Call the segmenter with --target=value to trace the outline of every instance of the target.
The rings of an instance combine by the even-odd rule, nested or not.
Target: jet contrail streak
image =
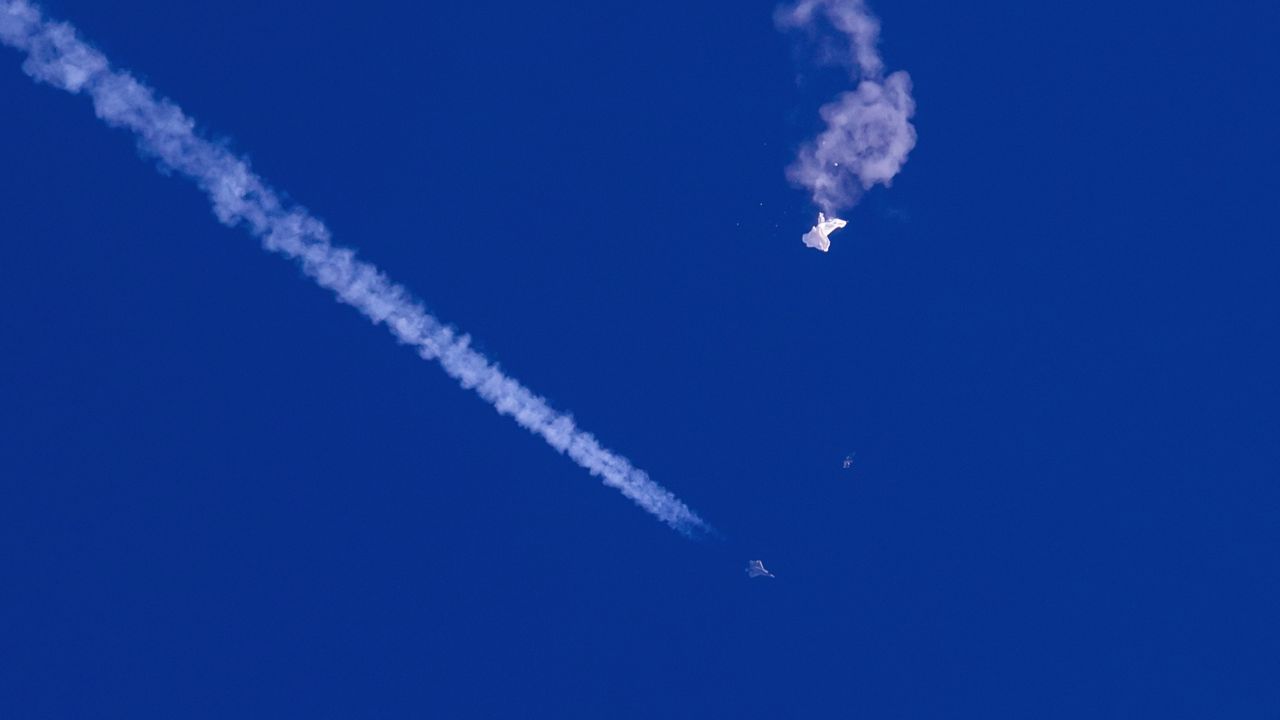
[[[242,225],[268,249],[298,261],[304,273],[377,324],[384,324],[398,340],[415,348],[422,358],[436,361],[465,388],[474,390],[500,413],[508,416],[673,528],[692,537],[710,528],[687,506],[626,459],[602,447],[593,436],[577,428],[570,416],[558,412],[469,346],[469,340],[428,313],[404,287],[389,280],[373,265],[356,259],[352,250],[332,245],[326,225],[300,208],[287,205],[242,159],[194,133],[194,122],[173,103],[160,97],[126,72],[113,69],[104,56],[81,40],[69,24],[49,20],[27,0],[0,0],[0,42],[27,54],[22,70],[33,78],[75,94],[88,93],[98,117],[111,126],[131,130],[144,154],[157,158],[163,167],[189,177],[208,195],[217,219],[229,226]]]

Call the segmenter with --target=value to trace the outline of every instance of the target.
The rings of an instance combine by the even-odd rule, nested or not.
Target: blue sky
[[[0,269],[4,358],[0,382],[0,530],[7,572],[0,604],[0,711],[11,717],[1103,717],[1271,717],[1280,711],[1280,522],[1275,185],[1275,8],[1087,5],[875,3],[886,66],[912,74],[919,141],[893,187],[870,191],[824,256],[799,244],[814,209],[782,172],[818,125],[817,108],[850,83],[838,70],[814,68],[772,24],[773,3],[440,4],[53,0],[43,6],[198,120],[201,131],[249,158],[256,171],[474,340],[481,350],[688,503],[724,536],[695,542],[672,532],[425,363],[243,233],[218,224],[199,191],[139,156],[129,136],[100,124],[87,101],[30,81],[15,50],[1,49],[0,192],[7,257]],[[779,578],[747,581],[742,564],[759,556]]]

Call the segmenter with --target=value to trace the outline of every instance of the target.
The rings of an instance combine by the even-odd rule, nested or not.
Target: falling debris
[[[826,253],[830,246],[829,234],[847,225],[846,221],[838,218],[827,219],[821,211],[818,216],[818,223],[807,233],[802,237],[805,245],[819,250]]]
[[[842,465],[843,469],[850,469],[853,463],[853,459],[856,454],[857,453],[853,453],[846,456],[843,461]]]
[[[748,562],[746,569],[747,575],[752,578],[761,577],[765,577],[774,578],[775,576],[764,568],[762,561],[758,560],[753,560]]]
[[[885,74],[885,64],[877,48],[880,24],[867,6],[867,0],[794,0],[778,10],[775,18],[780,29],[795,33],[814,48],[819,63],[844,65],[851,87],[820,108],[819,115],[825,126],[817,136],[802,145],[785,174],[792,183],[808,191],[817,209],[834,214],[853,207],[875,185],[889,186],[903,166],[916,143],[916,131],[911,122],[915,109],[910,76],[904,71]],[[817,227],[805,236],[805,244],[826,252],[828,230],[820,233]]]

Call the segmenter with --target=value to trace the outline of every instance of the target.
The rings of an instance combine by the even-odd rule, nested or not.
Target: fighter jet
[[[746,571],[747,575],[752,578],[759,577],[765,577],[774,578],[775,576],[764,568],[761,560],[752,560],[747,563]]]
[[[814,248],[824,252],[828,252],[830,244],[829,234],[847,225],[846,221],[838,218],[826,219],[824,213],[819,213],[818,222],[810,231],[803,236],[803,241],[806,246]]]

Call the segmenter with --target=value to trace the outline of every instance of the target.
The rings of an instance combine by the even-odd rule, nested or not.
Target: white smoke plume
[[[88,93],[98,117],[111,126],[127,129],[136,136],[140,150],[168,169],[192,179],[208,196],[218,220],[230,226],[243,226],[269,249],[297,261],[306,275],[377,324],[385,325],[399,341],[413,347],[422,358],[436,361],[465,388],[474,390],[500,413],[506,415],[674,529],[690,536],[711,530],[689,507],[621,456],[602,447],[593,436],[579,429],[570,417],[555,410],[469,346],[469,339],[430,315],[405,288],[389,280],[375,266],[356,259],[354,251],[332,245],[326,225],[300,208],[289,206],[241,159],[194,133],[194,123],[173,102],[160,98],[126,72],[113,69],[104,56],[81,40],[71,25],[47,20],[37,8],[25,0],[0,0],[0,42],[27,54],[23,70],[33,78],[75,94]]]
[[[794,163],[787,168],[787,177],[795,184],[810,191],[814,204],[831,216],[856,204],[864,192],[878,183],[888,186],[902,167],[915,144],[916,132],[910,121],[915,109],[909,75],[902,70],[884,77],[884,65],[876,47],[880,27],[863,0],[800,0],[777,10],[776,21],[782,29],[803,31],[818,41],[822,61],[848,67],[852,79],[858,82],[856,90],[845,92],[819,110],[827,128],[801,148]]]

